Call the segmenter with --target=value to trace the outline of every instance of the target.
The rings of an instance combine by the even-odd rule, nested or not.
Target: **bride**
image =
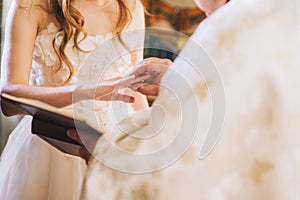
[[[132,77],[125,79],[117,78],[125,75],[135,63],[142,59],[142,52],[130,52],[118,59],[106,69],[112,58],[102,56],[102,62],[107,65],[95,70],[103,73],[99,82],[88,85],[76,85],[77,76],[86,57],[107,40],[123,32],[144,28],[144,16],[142,4],[137,0],[94,0],[90,1],[80,0],[73,1],[69,0],[17,0],[12,3],[5,26],[5,36],[2,63],[1,92],[21,97],[39,100],[58,107],[63,107],[74,103],[72,99],[74,92],[79,93],[86,99],[94,99],[106,101],[99,106],[105,110],[112,110],[110,99],[127,102],[128,109],[139,109],[148,107],[145,97],[139,94],[120,94],[115,91],[116,87],[126,87],[132,81]],[[7,144],[1,156],[0,169],[0,199],[7,200],[32,199],[79,199],[80,190],[86,167],[85,161],[81,158],[65,154],[56,149],[35,135],[31,134],[31,117],[25,116],[10,136]],[[131,49],[138,48],[143,44],[143,40],[136,42],[137,46],[130,45],[132,38],[125,39],[115,38],[116,46],[126,46]],[[110,115],[103,113],[100,119],[109,123]],[[116,49],[107,49],[108,54]],[[93,71],[87,71],[92,75]],[[95,89],[95,94],[91,94]]]

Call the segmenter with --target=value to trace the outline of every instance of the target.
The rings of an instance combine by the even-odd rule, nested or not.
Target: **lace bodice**
[[[53,38],[57,38],[56,42],[60,42],[62,38],[62,33],[59,29],[54,23],[50,23],[45,30],[41,31],[38,35],[35,41],[35,45],[33,57],[33,61],[30,80],[30,85],[45,86],[60,86],[64,84],[68,77],[70,73],[68,67],[64,64],[58,72],[57,70],[59,66],[59,60],[56,54],[52,45]],[[80,48],[89,52],[84,52],[77,50],[73,47],[73,41],[69,42],[66,47],[66,53],[70,60],[74,69],[74,75],[71,80],[69,84],[73,84],[76,82],[79,69],[81,68],[84,62],[87,58],[96,48],[100,46],[106,41],[112,38],[112,34],[110,33],[105,35],[89,36],[79,43]],[[103,78],[109,78],[123,75],[129,70],[132,65],[132,59],[130,53],[120,58],[119,62],[115,62],[114,64],[109,66],[109,70],[106,71]],[[106,57],[99,59],[102,63],[106,63],[106,66],[113,58]],[[115,49],[105,49],[108,51],[115,51]],[[94,74],[92,70],[90,73],[91,76]],[[90,77],[84,77],[86,78],[91,80]]]
[[[143,34],[135,34],[134,32],[122,33],[122,41],[127,45],[126,47],[117,39],[111,34],[92,36],[87,36],[84,40],[79,43],[80,48],[86,52],[80,51],[73,48],[73,41],[69,42],[66,47],[66,53],[72,64],[74,71],[74,75],[68,84],[78,84],[82,85],[91,84],[95,84],[102,80],[117,77],[124,76],[131,70],[136,57],[128,51],[136,48],[140,48],[143,43]],[[41,31],[36,38],[33,59],[30,81],[30,85],[45,86],[60,86],[64,85],[70,73],[68,68],[65,64],[57,71],[59,64],[59,60],[52,45],[52,41],[56,36],[56,42],[60,42],[62,38],[62,33],[54,23],[50,23],[45,30]],[[83,112],[90,118],[97,116],[90,125],[101,130],[102,133],[114,133],[118,132],[113,122],[117,120],[113,111],[113,103],[109,101],[82,101],[73,106],[75,110],[75,116],[78,111],[81,116]],[[121,104],[122,108],[128,113],[132,112],[132,108],[131,104]],[[130,30],[130,26],[126,30]],[[138,36],[142,36],[139,40]]]

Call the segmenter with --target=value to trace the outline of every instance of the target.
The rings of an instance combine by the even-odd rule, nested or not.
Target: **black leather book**
[[[67,136],[66,131],[69,129],[76,129],[78,132],[83,131],[92,134],[93,138],[99,138],[102,134],[97,130],[86,123],[84,119],[77,119],[73,118],[73,114],[69,111],[68,112],[40,101],[16,97],[3,93],[1,96],[1,106],[3,114],[7,116],[22,115],[30,115],[33,117],[31,126],[32,128],[32,133],[38,135],[53,146],[62,151],[73,155],[80,156],[83,145],[72,139]]]

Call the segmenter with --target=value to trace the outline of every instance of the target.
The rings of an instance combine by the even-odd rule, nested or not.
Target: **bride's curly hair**
[[[61,69],[63,63],[65,63],[69,69],[70,73],[68,78],[65,83],[68,83],[71,79],[74,73],[73,67],[68,57],[65,52],[66,47],[69,41],[73,39],[74,46],[78,51],[87,52],[79,47],[79,43],[87,37],[87,33],[83,26],[85,22],[84,17],[72,4],[75,0],[48,0],[48,6],[51,12],[53,12],[58,22],[61,26],[62,35],[62,41],[57,44],[55,37],[53,41],[53,46],[58,57],[60,62],[60,65],[57,71]],[[131,11],[128,4],[128,0],[116,0],[118,7],[118,19],[115,25],[115,30],[112,34],[120,36],[119,35],[126,27],[130,23],[132,19]],[[83,33],[83,38],[79,38],[81,33]]]

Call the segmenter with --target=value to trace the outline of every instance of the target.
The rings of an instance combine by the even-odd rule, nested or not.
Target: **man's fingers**
[[[79,153],[80,151],[80,156],[86,160],[87,163],[91,155],[90,151],[91,152],[93,151],[96,144],[98,140],[98,137],[87,132],[82,131],[81,133],[80,131],[80,137],[78,133],[75,129],[71,129],[67,130],[67,135],[72,139],[85,146],[81,147],[80,146]],[[80,139],[81,137],[82,139],[82,140]]]
[[[157,84],[146,84],[148,85],[140,86],[142,87],[138,88],[137,92],[138,90],[139,92],[148,96],[157,96],[159,91],[159,85]]]
[[[140,88],[146,84],[148,83],[136,83],[132,85],[131,89],[135,91],[136,91]]]
[[[146,58],[140,62],[156,62],[154,61],[159,62],[171,63],[173,62],[169,59],[165,58],[152,57],[148,57],[150,58]]]
[[[159,64],[163,64],[168,65],[168,66],[172,64],[172,61],[170,59],[164,58],[163,59],[161,58],[149,57],[151,58],[147,58],[140,62],[142,64],[151,64],[149,63],[156,64],[154,63]]]
[[[169,59],[164,59],[152,57],[151,58],[147,58],[138,63],[135,68],[130,74],[133,75],[138,76],[143,75],[147,72],[151,73],[153,70],[157,70],[167,68],[172,64],[172,61]]]
[[[132,86],[132,89],[141,93],[148,96],[157,96],[159,91],[159,84],[151,83],[137,83]]]
[[[147,74],[136,77],[132,82],[131,80],[131,85],[137,84],[138,83],[142,83],[146,80],[151,79],[152,75],[147,73]]]
[[[68,132],[65,134],[69,135],[67,136],[74,140],[81,144],[83,144],[76,130],[74,129],[70,129],[66,131]]]

